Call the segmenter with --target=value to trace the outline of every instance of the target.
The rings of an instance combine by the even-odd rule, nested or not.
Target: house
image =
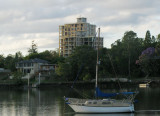
[[[38,70],[42,73],[40,74],[46,74],[50,75],[51,72],[54,72],[57,66],[54,64],[42,64],[44,65],[40,65],[40,70]]]
[[[36,58],[35,59],[25,60],[21,61],[16,63],[16,66],[17,70],[22,71],[25,76],[21,78],[23,79],[32,78],[30,77],[35,76],[39,74],[39,73],[47,75],[51,73],[50,72],[56,71],[55,70],[56,65],[52,64],[48,64],[50,63],[48,61]]]
[[[45,65],[48,64],[48,61],[36,58],[35,59],[25,60],[21,61],[17,63],[16,64],[16,68],[20,71],[24,73],[22,74],[28,74],[26,73],[34,74],[39,72],[40,68],[41,65]]]

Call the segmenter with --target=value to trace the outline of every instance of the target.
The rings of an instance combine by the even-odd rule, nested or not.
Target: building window
[[[88,104],[92,104],[92,102],[88,102]]]
[[[110,102],[102,102],[102,104],[110,104]]]
[[[93,104],[97,104],[97,102],[93,102]]]

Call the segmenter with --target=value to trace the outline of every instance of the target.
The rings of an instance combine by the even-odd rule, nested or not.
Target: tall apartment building
[[[87,19],[83,17],[79,18],[77,18],[77,22],[75,23],[60,25],[59,28],[59,55],[62,56],[66,57],[70,55],[75,47],[83,45],[87,45],[91,46],[96,49],[97,49],[99,45],[99,48],[102,48],[103,46],[103,37],[96,37],[96,25],[93,25],[89,23],[87,23]]]

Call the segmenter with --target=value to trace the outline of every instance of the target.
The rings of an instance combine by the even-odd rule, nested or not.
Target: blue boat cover
[[[114,93],[105,93],[101,92],[101,91],[97,86],[96,91],[96,97],[108,97],[106,98],[111,97],[113,97],[119,95],[119,94],[128,95],[134,94],[136,92],[128,92]]]

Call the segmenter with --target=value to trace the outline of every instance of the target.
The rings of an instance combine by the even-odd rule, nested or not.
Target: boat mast
[[[98,54],[99,56],[98,50],[99,52],[99,46],[100,34],[100,28],[98,28],[98,40],[97,45],[98,43],[97,50],[97,57],[96,70],[96,85],[95,86],[97,89],[98,85],[98,69],[99,60],[98,56],[99,58]]]

